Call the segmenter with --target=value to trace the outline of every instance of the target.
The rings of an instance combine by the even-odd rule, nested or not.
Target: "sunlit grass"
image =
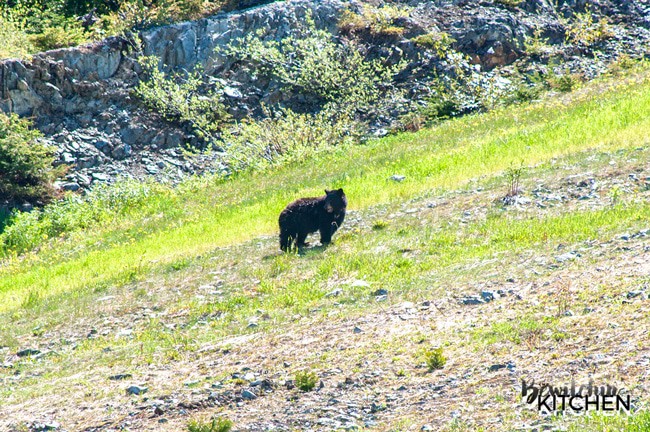
[[[286,166],[271,172],[241,175],[229,181],[214,179],[193,180],[177,190],[155,190],[141,205],[84,230],[71,233],[68,239],[45,240],[41,251],[27,256],[7,259],[0,275],[0,311],[7,311],[23,305],[31,292],[38,292],[41,299],[91,286],[122,285],[177,262],[208,253],[216,248],[246,241],[262,235],[275,235],[278,213],[287,202],[298,196],[320,194],[324,187],[344,187],[352,209],[363,209],[376,204],[400,201],[410,197],[464,187],[469,181],[497,175],[514,164],[535,165],[587,150],[595,152],[648,144],[647,130],[650,126],[650,88],[646,83],[630,85],[616,91],[571,103],[565,106],[550,102],[539,105],[518,106],[448,122],[438,127],[413,134],[401,134],[315,158],[295,166]],[[580,223],[569,226],[548,226],[546,231],[565,229],[569,235]],[[398,183],[388,179],[395,173],[406,175],[406,180]],[[516,235],[524,238],[536,235],[523,228]],[[514,243],[520,240],[514,234],[505,232]],[[351,257],[350,266],[360,258]]]

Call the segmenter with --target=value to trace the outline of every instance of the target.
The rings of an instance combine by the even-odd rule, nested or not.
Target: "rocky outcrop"
[[[72,166],[65,188],[88,187],[95,182],[111,180],[119,175],[142,177],[150,175],[171,177],[202,170],[203,166],[184,162],[179,146],[186,143],[197,144],[197,138],[181,125],[168,123],[140,106],[130,94],[143,72],[135,59],[140,54],[160,57],[160,68],[190,70],[198,65],[212,78],[224,84],[223,98],[235,118],[256,113],[262,103],[279,103],[292,108],[301,103],[301,95],[279,94],[270,83],[253,79],[250,73],[216,50],[251,32],[261,32],[264,38],[279,40],[303,21],[309,10],[318,27],[327,29],[334,35],[338,34],[338,19],[345,8],[360,10],[362,2],[334,0],[295,0],[269,3],[246,10],[219,14],[205,19],[150,29],[131,39],[114,37],[83,47],[63,49],[37,54],[28,60],[0,60],[0,110],[32,118],[48,140],[59,148],[59,162]],[[421,103],[427,94],[429,81],[433,75],[446,73],[450,68],[441,58],[414,43],[412,38],[428,33],[445,32],[455,40],[452,47],[465,55],[483,71],[502,68],[517,62],[519,67],[526,67],[526,62],[546,61],[527,58],[525,41],[537,29],[545,43],[562,47],[566,40],[565,18],[577,11],[584,11],[586,2],[581,0],[525,0],[514,8],[503,1],[433,0],[411,0],[402,2],[410,8],[408,15],[394,23],[404,29],[403,35],[382,38],[372,35],[359,41],[369,56],[380,57],[390,64],[406,59],[410,66],[395,79],[410,95],[406,102]],[[593,14],[606,14],[615,31],[615,37],[602,43],[597,62],[625,52],[642,55],[650,35],[650,9],[641,1],[601,0],[589,3]],[[592,54],[592,47],[569,47],[554,54],[571,67]],[[389,122],[399,113],[387,113],[382,121]],[[266,2],[251,0],[250,5]]]

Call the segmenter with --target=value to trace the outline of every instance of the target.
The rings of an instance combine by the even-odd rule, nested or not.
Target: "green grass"
[[[23,305],[31,292],[38,292],[41,299],[90,287],[122,285],[163,269],[171,269],[218,248],[275,233],[278,213],[286,203],[297,196],[317,194],[326,187],[344,187],[352,209],[363,209],[376,204],[396,202],[421,194],[431,194],[462,187],[471,181],[500,174],[514,164],[535,165],[583,151],[601,151],[648,144],[647,130],[650,125],[650,86],[645,83],[630,85],[596,96],[564,105],[557,103],[513,107],[478,116],[452,121],[438,127],[413,134],[403,134],[351,148],[343,148],[336,152],[271,172],[245,174],[229,181],[210,178],[191,181],[176,191],[155,188],[138,208],[120,213],[84,230],[74,230],[64,238],[44,240],[40,252],[17,258],[7,258],[0,274],[0,311],[9,311]],[[500,234],[514,240],[538,235],[522,225],[515,234],[506,232]],[[406,180],[400,183],[390,182],[389,177],[396,173],[407,175]],[[572,226],[548,226],[549,230],[564,229],[570,232],[581,223],[574,221]]]
[[[568,427],[568,432],[576,432],[588,430],[594,432],[644,432],[650,430],[650,412],[646,411],[638,411],[640,412],[620,415],[607,415],[598,413],[580,417],[580,419]]]
[[[646,228],[650,215],[647,192],[622,190],[615,205],[608,204],[606,189],[598,207],[578,209],[570,204],[544,210],[520,211],[494,204],[493,197],[508,192],[507,168],[522,164],[527,167],[523,185],[552,182],[573,173],[611,169],[609,162],[644,165],[650,151],[645,131],[650,121],[650,84],[634,84],[595,96],[593,91],[567,104],[547,103],[457,120],[430,130],[386,138],[269,172],[245,174],[228,181],[212,178],[193,179],[174,189],[159,185],[117,186],[123,190],[100,194],[92,204],[63,204],[40,222],[58,221],[62,234],[46,239],[32,236],[31,251],[22,256],[7,256],[0,274],[0,345],[14,349],[24,344],[25,335],[47,339],[71,322],[97,326],[100,333],[89,339],[84,326],[75,342],[57,341],[46,362],[20,358],[8,374],[20,369],[22,380],[0,390],[3,405],[20,403],[44,394],[64,398],[66,390],[91,392],[103,378],[115,373],[199,362],[205,345],[229,346],[229,338],[248,333],[280,333],[303,316],[327,321],[332,316],[351,318],[392,306],[394,302],[442,299],[462,295],[449,289],[476,287],[461,281],[502,281],[535,265],[529,258],[534,255],[550,258],[583,245],[593,239],[610,239],[621,233]],[[296,196],[321,193],[321,188],[344,187],[353,211],[331,247],[309,249],[300,254],[280,254],[277,250],[276,226],[279,210]],[[472,350],[534,349],[538,339],[558,344],[574,335],[560,317],[549,317],[557,308],[526,308],[526,316],[504,316],[481,327],[469,327],[454,336]],[[359,351],[359,362],[389,352],[397,356],[401,344],[385,346],[380,343]],[[330,359],[317,352],[295,366],[328,370]],[[439,338],[450,360],[443,371],[453,367],[458,348]],[[103,337],[101,323],[107,315],[120,321]],[[589,252],[580,261],[554,265],[563,268],[590,264]],[[460,220],[467,207],[485,212],[468,220]],[[378,289],[388,290],[387,302],[378,302],[374,293]],[[200,286],[212,283],[220,292],[206,295]],[[401,184],[388,180],[394,173],[408,176]],[[431,209],[425,205],[433,199],[450,203]],[[414,336],[419,343],[429,340],[426,329]],[[96,299],[107,294],[115,297],[105,306]],[[107,386],[100,391],[105,398],[116,390]],[[549,266],[538,265],[539,274],[550,274]],[[83,371],[92,370],[96,381],[88,381]],[[127,335],[118,334],[123,325],[133,331]],[[342,289],[339,295],[327,296],[334,288]],[[75,218],[88,214],[92,214],[80,224]],[[403,212],[412,206],[420,209],[415,213]],[[369,285],[351,283],[359,278]],[[417,373],[408,369],[402,375]]]

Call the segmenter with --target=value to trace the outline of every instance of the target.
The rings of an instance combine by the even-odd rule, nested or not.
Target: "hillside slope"
[[[452,121],[414,134],[402,134],[346,148],[272,171],[241,175],[227,181],[206,177],[176,187],[151,184],[124,184],[112,192],[100,191],[86,204],[60,203],[60,219],[91,216],[54,238],[30,237],[47,218],[12,233],[29,251],[19,255],[6,250],[0,274],[0,427],[4,430],[42,430],[47,423],[59,430],[184,430],[189,420],[216,414],[233,420],[237,430],[322,430],[365,428],[374,430],[545,430],[567,426],[582,430],[621,430],[626,424],[647,427],[648,316],[650,198],[650,74],[644,72],[598,81],[568,95]],[[329,248],[313,246],[298,254],[279,254],[276,235],[277,214],[290,199],[319,193],[325,187],[344,187],[350,203],[351,214]],[[521,379],[567,386],[572,378],[579,383],[614,384],[630,392],[637,413],[630,417],[556,418],[539,414],[521,402]],[[301,392],[292,385],[297,371],[314,371],[319,379],[315,391]],[[443,368],[429,371],[424,359],[440,346],[447,361]],[[142,396],[125,393],[131,384],[148,388]]]

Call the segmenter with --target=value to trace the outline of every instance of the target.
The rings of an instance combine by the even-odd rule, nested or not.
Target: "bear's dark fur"
[[[345,216],[347,200],[342,188],[337,190],[325,190],[326,196],[319,197],[301,198],[289,204],[281,213],[279,218],[280,236],[280,248],[285,251],[291,248],[293,241],[298,248],[306,245],[305,240],[308,234],[316,231],[320,231],[320,240],[323,245],[330,243],[332,236],[341,225]]]

